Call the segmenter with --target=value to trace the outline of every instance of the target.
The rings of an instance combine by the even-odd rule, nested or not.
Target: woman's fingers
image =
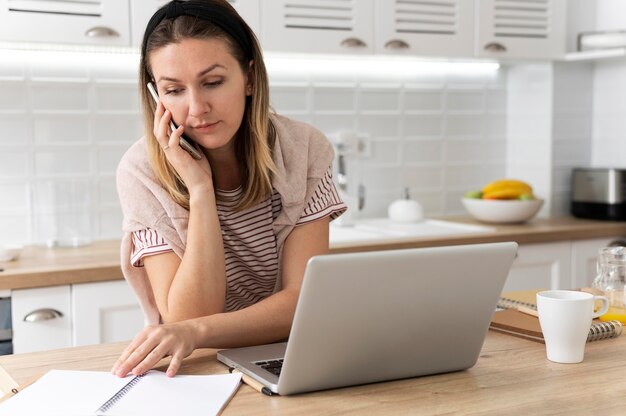
[[[188,326],[175,324],[170,326],[163,325],[145,328],[128,346],[114,365],[111,371],[122,378],[131,372],[135,375],[142,374],[156,366],[161,359],[171,355],[172,359],[167,371],[168,376],[174,376],[182,364],[182,360],[192,352],[194,348],[193,334],[190,333]]]
[[[137,352],[136,359],[131,362],[133,363],[137,362],[132,368],[131,372],[135,375],[139,375],[144,373],[154,367],[160,360],[168,355],[168,347],[162,341],[152,348],[149,352],[146,350],[142,350],[141,352]]]
[[[158,338],[154,338],[153,333],[159,330],[159,327],[145,327],[125,349],[113,367],[112,372],[120,377],[124,377],[136,367],[138,363],[142,361],[159,343]]]
[[[178,355],[180,354],[174,354],[167,369],[166,374],[169,377],[173,377],[178,371],[182,363],[184,356],[182,357]]]
[[[146,329],[143,329],[124,350],[118,359],[113,366],[111,370],[112,373],[117,374],[119,368],[128,358],[136,349],[136,348],[144,342],[146,338]]]
[[[159,104],[155,117],[154,134],[159,144],[164,150],[175,149],[179,146],[180,138],[184,131],[184,127],[182,125],[171,131],[170,126],[172,118],[171,112],[163,108],[162,104]]]

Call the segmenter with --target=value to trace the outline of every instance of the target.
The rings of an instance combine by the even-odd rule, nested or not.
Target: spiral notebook
[[[241,374],[199,375],[178,375],[172,378],[168,377],[162,372],[152,370],[140,376],[120,378],[107,372],[85,371],[51,370],[34,383],[0,404],[0,415],[48,415],[52,416],[95,415],[111,416],[130,415],[170,416],[175,415],[216,415],[224,408],[240,384]]]
[[[514,294],[509,294],[500,298],[498,302],[498,307],[504,309],[495,312],[493,316],[489,329],[519,337],[537,342],[544,343],[544,340],[539,321],[537,317],[518,311],[524,309],[537,310],[536,305],[528,300],[528,295],[532,292],[520,292],[517,296]],[[622,332],[622,324],[618,321],[601,322],[595,319],[591,325],[587,341],[589,342],[609,338],[613,338],[619,336]]]

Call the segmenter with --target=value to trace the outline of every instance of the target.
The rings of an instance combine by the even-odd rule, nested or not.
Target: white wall
[[[367,198],[363,216],[385,216],[387,205],[399,196],[403,187],[409,187],[412,195],[423,204],[427,215],[458,214],[463,212],[459,199],[464,192],[504,175],[506,147],[506,71],[476,72],[456,66],[446,68],[393,62],[389,65],[359,65],[347,73],[313,64],[297,70],[270,66],[272,104],[280,113],[312,123],[330,135],[342,130],[354,130],[369,137],[372,157],[349,163],[348,174],[352,184],[363,183],[367,188]],[[59,236],[63,228],[66,234],[90,235],[93,240],[120,237],[121,215],[115,189],[114,175],[117,163],[126,148],[141,135],[136,75],[137,56],[103,55],[56,56],[45,60],[45,54],[4,53],[0,62],[0,235],[0,242],[44,243]],[[67,196],[72,187],[78,196],[70,201]]]

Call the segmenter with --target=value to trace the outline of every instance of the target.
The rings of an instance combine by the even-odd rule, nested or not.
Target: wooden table
[[[469,370],[447,374],[359,386],[285,397],[262,395],[243,384],[224,411],[223,415],[264,414],[313,415],[352,414],[382,415],[399,414],[439,415],[443,414],[458,415],[551,415],[558,414],[577,415],[624,415],[626,407],[626,336],[587,344],[585,362],[578,364],[557,364],[546,360],[545,345],[490,331],[477,364]],[[22,385],[52,368],[61,369],[108,370],[126,344],[110,344],[0,357],[0,364]],[[184,362],[181,373],[188,374],[226,373],[226,367],[216,361],[215,350],[198,350]]]

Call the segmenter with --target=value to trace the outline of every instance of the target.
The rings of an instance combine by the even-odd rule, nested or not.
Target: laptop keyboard
[[[254,363],[256,365],[277,376],[281,376],[280,375],[284,359],[277,359],[279,360],[258,361]]]

